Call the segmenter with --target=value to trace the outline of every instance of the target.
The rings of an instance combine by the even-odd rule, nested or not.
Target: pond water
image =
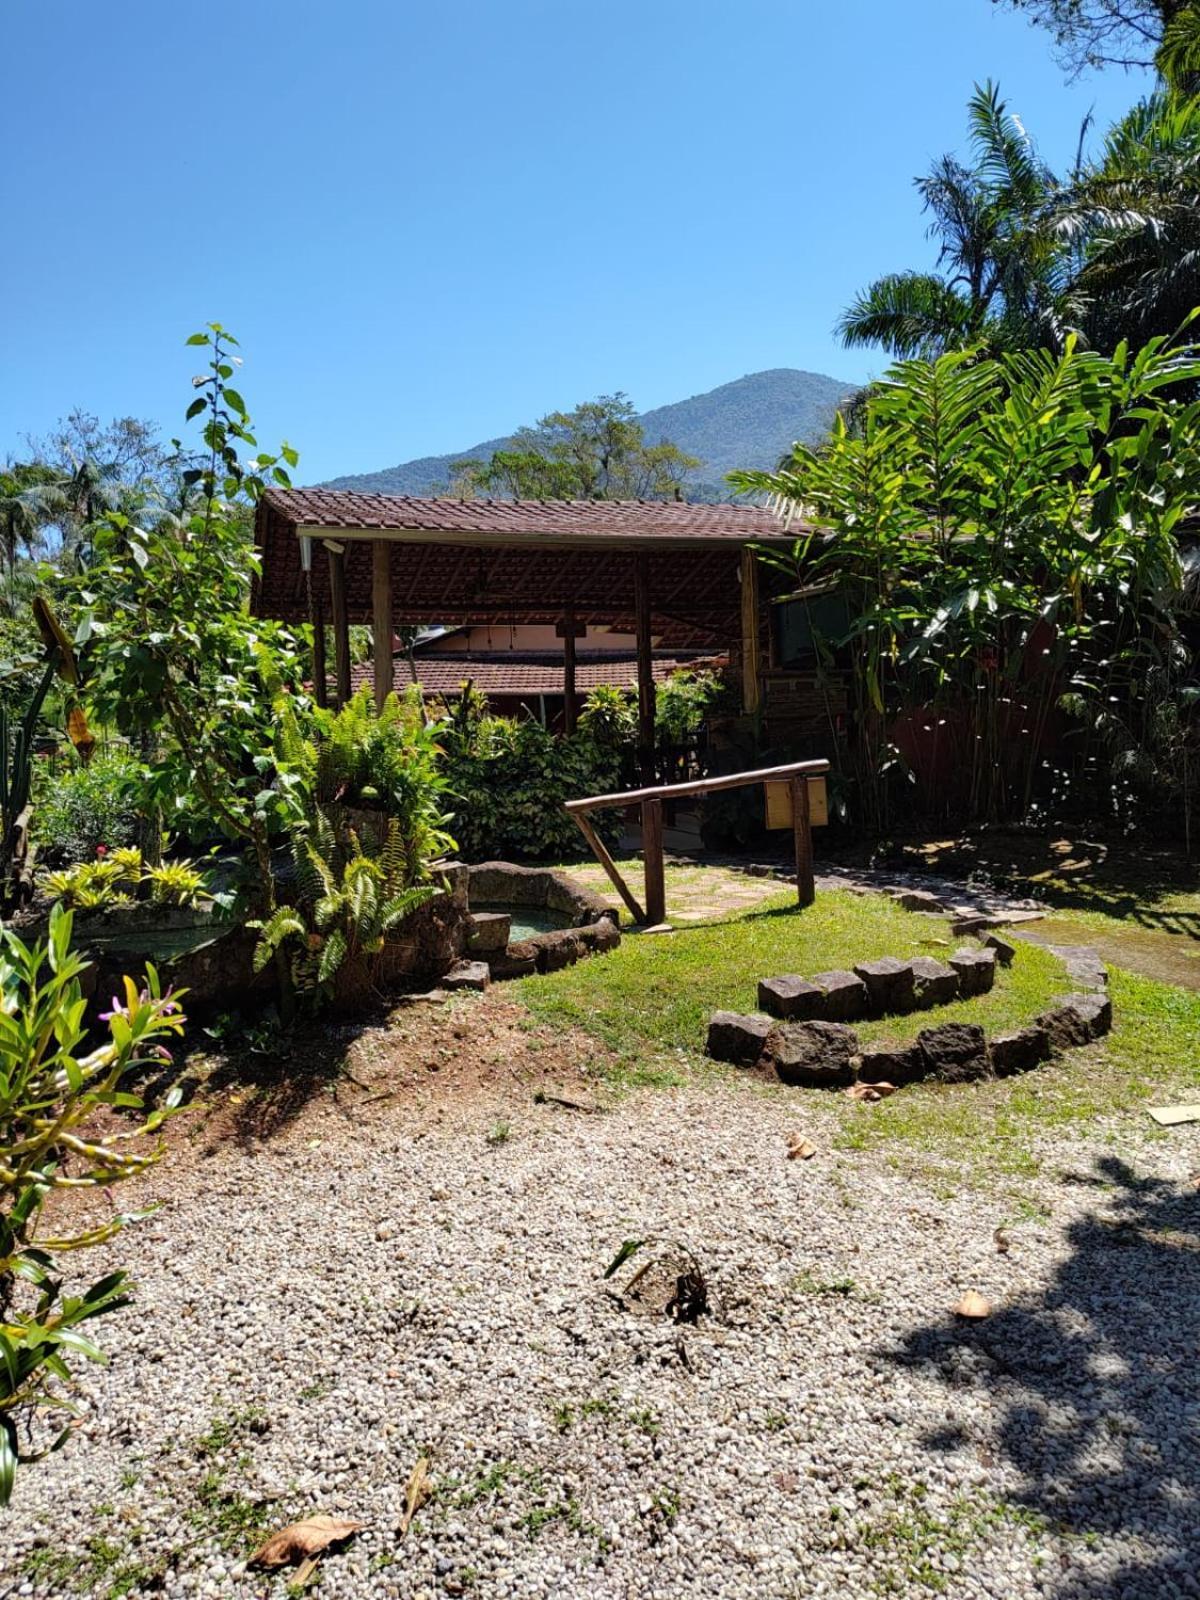
[[[573,919],[565,913],[560,913],[543,906],[515,905],[500,903],[489,903],[485,905],[472,906],[472,909],[491,912],[509,913],[511,917],[510,941],[517,941],[573,925]]]

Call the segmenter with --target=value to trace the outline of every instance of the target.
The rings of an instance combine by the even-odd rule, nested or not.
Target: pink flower
[[[127,1016],[126,1008],[122,1005],[118,997],[114,994],[111,1001],[112,1009],[106,1013],[100,1013],[100,1021],[110,1021],[116,1016]]]
[[[99,857],[104,857],[108,852],[108,847],[102,843],[96,846],[96,855]]]

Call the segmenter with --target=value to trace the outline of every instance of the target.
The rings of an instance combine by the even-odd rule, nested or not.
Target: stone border
[[[852,970],[835,970],[814,975],[810,980],[795,974],[759,980],[757,995],[760,1011],[782,1021],[828,1021],[847,1022],[891,1014],[905,1014],[988,992],[993,987],[997,960],[1008,966],[1014,952],[1008,943],[992,936],[991,947],[979,949],[964,947],[954,952],[945,963],[924,955],[904,961],[889,956],[856,964]]]
[[[997,1033],[989,1039],[978,1024],[944,1023],[921,1031],[911,1044],[861,1047],[856,1032],[844,1022],[821,1019],[782,1021],[760,1013],[745,1015],[719,1010],[710,1019],[706,1051],[711,1057],[731,1064],[771,1069],[782,1082],[795,1086],[838,1088],[883,1082],[899,1087],[928,1078],[951,1084],[1011,1076],[1034,1068],[1066,1049],[1085,1045],[1111,1031],[1112,1005],[1107,990],[1108,972],[1096,951],[1086,947],[1061,947],[1055,951],[1067,966],[1068,975],[1081,986],[1078,992],[1057,997],[1055,1004],[1025,1028]]]
[[[454,987],[483,989],[491,979],[510,979],[559,970],[590,954],[606,952],[621,943],[617,911],[599,896],[562,872],[501,861],[493,861],[467,866],[468,915],[466,941],[467,959],[450,974]],[[515,906],[546,909],[568,919],[568,925],[515,941],[511,941],[511,911],[488,908]]]

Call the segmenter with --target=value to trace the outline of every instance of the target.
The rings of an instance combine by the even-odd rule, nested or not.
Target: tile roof
[[[457,696],[464,681],[470,679],[478,690],[489,695],[563,694],[563,659],[561,654],[504,652],[445,653],[417,658],[418,678],[426,694]],[[621,688],[637,687],[637,660],[633,653],[590,653],[577,659],[576,692],[582,695],[603,684]],[[710,656],[656,651],[653,662],[654,680],[659,684],[680,668],[721,663]],[[408,662],[399,655],[394,664],[394,684],[401,691],[412,683]],[[373,682],[373,666],[366,662],[352,668],[352,688]]]
[[[563,541],[745,541],[795,537],[799,528],[787,529],[775,514],[764,508],[741,505],[648,501],[560,500],[556,501],[426,498],[316,488],[267,491],[263,503],[294,527],[341,529],[351,532],[390,531],[503,539]]]

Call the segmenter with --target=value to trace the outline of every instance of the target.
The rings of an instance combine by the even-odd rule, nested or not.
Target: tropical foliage
[[[129,978],[106,1017],[107,1039],[93,1048],[85,1048],[86,1006],[78,983],[85,964],[71,949],[72,915],[54,911],[46,943],[27,947],[11,932],[0,933],[0,1505],[10,1500],[17,1463],[64,1444],[71,1428],[46,1435],[40,1419],[53,1413],[70,1415],[73,1408],[62,1387],[70,1383],[70,1358],[104,1359],[81,1325],[128,1303],[128,1284],[123,1271],[109,1273],[80,1294],[65,1294],[56,1264],[61,1255],[107,1242],[135,1218],[117,1213],[94,1228],[62,1234],[43,1231],[44,1202],[55,1190],[106,1189],[141,1172],[161,1156],[161,1142],[150,1142],[171,1106],[147,1113],[140,1097],[124,1086],[132,1071],[167,1053],[161,1039],[181,1032],[183,1019],[175,998],[162,994],[152,968],[141,991]],[[94,1132],[93,1118],[104,1107],[123,1117],[118,1132]]]
[[[1189,695],[1195,670],[1175,612],[1181,579],[1176,529],[1200,492],[1200,408],[1167,398],[1200,376],[1200,352],[1156,338],[1135,354],[1121,345],[1110,359],[1068,341],[1062,355],[1034,350],[990,359],[973,350],[894,366],[867,403],[861,437],[840,426],[826,450],[799,449],[778,473],[739,475],[739,487],[768,494],[822,531],[796,541],[792,573],[813,593],[834,584],[848,596],[854,621],[846,638],[823,641],[828,661],[838,647],[848,651],[858,739],[851,756],[861,817],[875,827],[887,825],[898,779],[909,778],[922,811],[963,820],[1024,817],[1037,801],[1058,801],[1069,776],[1046,765],[1050,736],[1067,716],[1080,731],[1118,706],[1133,742],[1147,742],[1165,697]],[[1073,763],[1096,804],[1106,774],[1110,816],[1129,800],[1129,761],[1104,766],[1093,743]]]
[[[1176,330],[1200,299],[1200,251],[1197,247],[1197,200],[1200,193],[1200,102],[1166,88],[1140,102],[1109,133],[1097,158],[1084,158],[1085,126],[1074,171],[1057,177],[1040,158],[1027,130],[990,84],[976,90],[968,106],[973,160],[968,166],[949,154],[916,183],[939,247],[937,272],[899,271],[877,280],[854,299],[837,326],[846,345],[878,344],[894,356],[931,358],[950,349],[981,346],[991,353],[1041,346],[1058,352],[1072,330],[1094,347],[1111,352],[1122,339],[1135,345]]]

